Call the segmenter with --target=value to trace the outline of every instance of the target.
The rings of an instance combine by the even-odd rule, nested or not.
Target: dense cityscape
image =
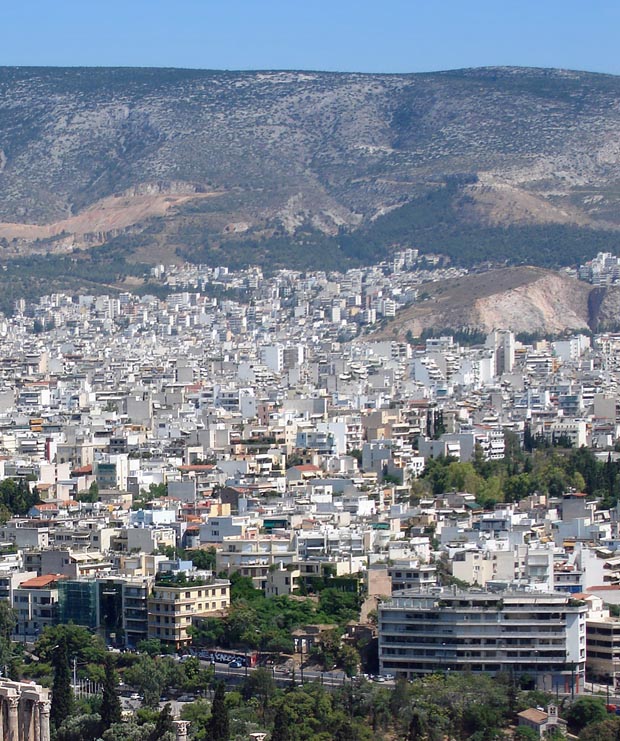
[[[350,716],[328,721],[342,726],[336,738],[371,738],[400,727],[407,738],[473,737],[512,724],[517,737],[565,732],[566,720],[579,731],[579,701],[605,714],[620,678],[619,433],[617,410],[619,334],[605,333],[526,341],[507,330],[391,340],[381,334],[398,309],[425,300],[425,283],[462,274],[438,257],[420,262],[416,250],[404,250],[380,265],[339,273],[243,270],[184,265],[155,267],[150,278],[168,295],[47,295],[33,304],[21,299],[0,325],[1,556],[3,728],[29,723],[49,739],[49,681],[57,698],[65,665],[68,697],[82,706],[60,714],[52,701],[51,726],[56,738],[229,738],[233,722],[236,738],[319,738],[318,726],[294,736],[285,717],[302,698],[350,704]],[[406,693],[446,693],[453,683],[473,682],[486,712],[493,701],[482,692],[486,675],[505,683],[505,706],[491,718],[461,717],[446,699],[441,710],[407,701]],[[12,716],[8,699],[30,697],[35,708]],[[374,716],[385,692],[394,698],[383,719]],[[592,264],[614,269],[608,255]],[[574,703],[567,716],[557,712],[569,699]],[[354,705],[365,695],[370,710]],[[363,718],[372,713],[372,733]]]

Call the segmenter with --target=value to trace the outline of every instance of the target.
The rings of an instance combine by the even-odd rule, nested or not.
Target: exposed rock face
[[[588,296],[591,288],[582,282],[556,274],[547,274],[530,283],[474,301],[473,311],[479,316],[477,326],[488,331],[500,328],[509,328],[516,332],[539,332],[545,334],[554,334],[569,329],[588,329]]]
[[[591,313],[595,314],[595,327],[602,329],[608,328],[618,330],[620,327],[620,287],[614,286],[609,288],[594,289],[591,298],[596,298],[596,301],[591,301],[592,306]]]
[[[590,316],[589,296],[593,288],[586,283],[556,272],[529,267],[492,271],[435,284],[426,284],[423,288],[431,297],[404,310],[378,334],[390,338],[404,338],[408,330],[417,336],[425,329],[477,329],[485,331],[502,328],[520,332],[538,332],[542,334],[554,334],[569,330],[587,330],[600,316]],[[601,309],[601,320],[607,320],[620,310],[620,293],[617,288],[608,291]]]

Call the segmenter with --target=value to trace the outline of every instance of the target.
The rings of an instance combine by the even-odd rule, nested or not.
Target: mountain
[[[540,265],[569,264],[618,244],[620,213],[620,77],[562,70],[486,68],[427,74],[382,75],[305,72],[226,72],[165,69],[0,67],[0,253],[7,261],[98,248],[98,261],[145,263],[189,259],[236,265],[258,262],[270,266],[341,268],[384,257],[395,244],[448,254],[454,262],[533,262]]]

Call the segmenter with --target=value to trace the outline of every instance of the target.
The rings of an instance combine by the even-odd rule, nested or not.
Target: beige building
[[[198,579],[181,585],[177,580],[157,581],[148,600],[148,637],[158,639],[163,643],[173,645],[178,649],[191,643],[191,637],[188,630],[192,625],[192,618],[220,614],[230,606],[230,581],[217,579],[209,580]]]
[[[455,578],[472,585],[485,586],[488,581],[498,579],[511,580],[515,579],[515,555],[512,550],[494,551],[486,551],[473,550],[469,551],[462,551],[456,555],[452,563],[452,573]]]
[[[615,685],[620,676],[620,619],[610,616],[610,611],[604,606],[601,598],[592,594],[578,595],[587,602],[589,608],[586,620],[586,669],[589,676],[607,682],[611,681]]]
[[[277,569],[270,568],[268,572],[265,590],[265,596],[270,597],[288,595],[292,594],[299,586],[301,572],[297,566],[290,565],[285,568],[281,561]]]

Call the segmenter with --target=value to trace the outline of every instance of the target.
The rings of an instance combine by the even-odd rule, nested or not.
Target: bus
[[[258,652],[254,651],[241,652],[232,650],[212,648],[214,649],[205,649],[198,652],[198,657],[203,660],[209,661],[212,663],[220,663],[229,664],[232,662],[239,662],[240,666],[252,668],[257,666],[259,658]]]

